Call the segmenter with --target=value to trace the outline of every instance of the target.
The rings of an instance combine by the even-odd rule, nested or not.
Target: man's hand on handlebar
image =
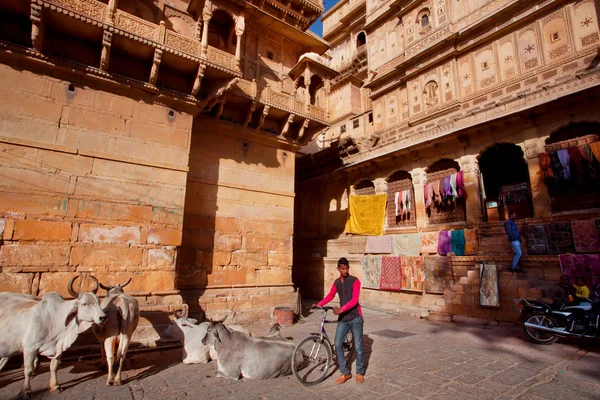
[[[336,316],[337,315],[341,314],[341,310],[340,307],[335,307],[333,308],[333,312]]]

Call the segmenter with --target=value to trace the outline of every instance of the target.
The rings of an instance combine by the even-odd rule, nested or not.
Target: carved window
[[[424,14],[421,18],[421,27],[424,28],[428,26],[429,24],[429,16],[426,14]]]
[[[439,88],[438,83],[434,81],[431,81],[426,84],[424,88],[425,102],[428,107],[435,107],[439,102]]]

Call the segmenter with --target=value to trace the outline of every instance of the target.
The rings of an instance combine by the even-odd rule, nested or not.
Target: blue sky
[[[322,37],[322,23],[319,16],[319,18],[313,24],[309,29],[314,33],[321,37]],[[324,5],[324,9],[325,8],[324,12],[328,11],[330,8],[338,2],[338,0],[325,0],[323,1]]]

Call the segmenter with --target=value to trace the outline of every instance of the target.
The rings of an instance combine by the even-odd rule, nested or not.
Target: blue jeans
[[[514,253],[514,255],[512,264],[511,269],[515,270],[517,267],[520,257],[522,256],[521,243],[520,241],[512,241],[510,243]]]
[[[365,369],[363,343],[363,325],[364,321],[362,316],[358,316],[352,320],[347,322],[342,321],[338,322],[335,338],[335,348],[340,372],[345,375],[350,375],[350,370],[347,365],[344,355],[343,347],[344,339],[350,329],[352,331],[354,346],[356,353],[356,374],[365,375]]]

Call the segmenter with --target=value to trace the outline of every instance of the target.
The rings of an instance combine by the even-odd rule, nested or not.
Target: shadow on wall
[[[190,314],[200,319],[205,312],[211,313],[217,309],[206,309],[201,299],[208,287],[229,288],[233,285],[256,285],[260,274],[259,269],[267,265],[268,239],[271,225],[263,221],[280,216],[280,210],[269,190],[287,191],[285,188],[277,189],[277,182],[283,182],[285,164],[294,162],[292,154],[284,156],[282,150],[255,142],[239,134],[241,127],[225,122],[200,116],[194,122],[191,139],[189,168],[184,209],[182,243],[178,260],[176,285],[190,309]],[[230,304],[220,303],[218,312],[232,309]],[[278,215],[266,215],[271,211]],[[265,191],[256,192],[255,187]]]

